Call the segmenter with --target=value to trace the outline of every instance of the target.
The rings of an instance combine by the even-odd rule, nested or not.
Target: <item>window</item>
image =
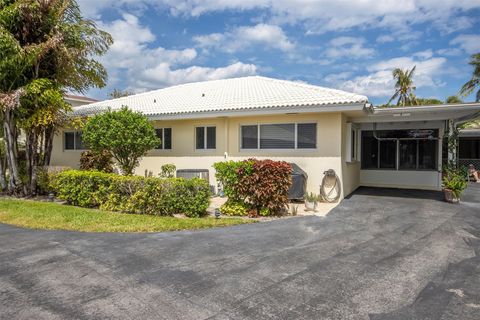
[[[438,144],[438,130],[384,130],[375,132],[379,139],[375,139],[373,131],[363,131],[361,140],[362,146],[362,169],[379,169],[402,170],[437,170]]]
[[[196,127],[195,135],[196,137],[196,149],[216,149],[216,127],[212,126],[209,126],[205,127]]]
[[[351,160],[355,160],[356,158],[356,133],[355,129],[352,129],[351,132]]]
[[[241,127],[241,145],[243,149],[258,149],[258,126],[256,125],[247,125]]]
[[[64,149],[67,150],[84,150],[85,148],[83,144],[82,137],[82,131],[71,131],[69,132],[64,132]]]
[[[316,132],[317,132],[315,123],[300,123],[302,124],[297,124],[297,148],[302,149],[315,149],[316,147]]]
[[[316,149],[316,123],[302,123],[298,124],[294,123],[287,123],[285,124],[273,124],[245,125],[241,126],[241,149]]]
[[[166,150],[168,150],[172,149],[172,129],[170,128],[158,128],[160,129],[155,129],[157,137],[161,140],[160,143],[155,149]]]
[[[260,149],[295,149],[295,124],[269,124],[267,125],[260,125]]]

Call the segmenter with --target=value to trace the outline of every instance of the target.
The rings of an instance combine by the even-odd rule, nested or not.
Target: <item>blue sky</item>
[[[457,93],[459,89],[471,76],[472,68],[468,63],[471,54],[480,52],[480,0],[316,0],[108,0],[77,0],[85,16],[96,21],[99,27],[111,33],[115,41],[108,54],[100,59],[110,73],[107,88],[91,90],[88,95],[104,100],[114,88],[140,92],[188,82],[252,75],[257,75],[305,82],[367,95],[374,104],[385,103],[393,93],[392,69],[396,67],[407,68],[418,66],[414,79],[419,97],[444,99]],[[464,100],[474,100],[472,95]]]

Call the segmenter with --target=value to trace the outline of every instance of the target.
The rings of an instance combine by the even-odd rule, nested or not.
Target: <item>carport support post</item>
[[[448,154],[448,163],[456,165],[457,163],[457,153],[458,133],[454,121],[450,119],[449,121],[448,119],[448,144],[447,148]]]

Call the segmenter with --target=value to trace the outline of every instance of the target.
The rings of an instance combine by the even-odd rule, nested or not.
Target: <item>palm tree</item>
[[[465,97],[469,95],[474,92],[477,87],[480,87],[480,58],[480,53],[472,54],[471,61],[468,63],[474,67],[474,71],[473,72],[472,77],[468,82],[463,85],[459,93],[461,95]],[[480,88],[479,89],[476,94],[476,101],[479,102],[480,100]]]
[[[392,73],[394,79],[396,79],[395,90],[396,88],[394,95],[390,99],[387,104],[390,104],[390,102],[398,98],[396,106],[416,105],[418,104],[417,99],[414,93],[416,88],[413,84],[413,77],[416,66],[415,66],[410,70],[403,70],[399,68],[395,68]]]

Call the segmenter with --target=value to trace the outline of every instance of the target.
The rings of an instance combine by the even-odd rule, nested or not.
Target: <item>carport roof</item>
[[[453,120],[458,123],[463,123],[480,117],[480,103],[459,103],[457,104],[422,105],[418,106],[405,106],[379,107],[368,106],[366,109],[367,113],[367,118],[370,122],[383,121],[389,121],[393,122],[402,121],[416,121],[439,120]]]

